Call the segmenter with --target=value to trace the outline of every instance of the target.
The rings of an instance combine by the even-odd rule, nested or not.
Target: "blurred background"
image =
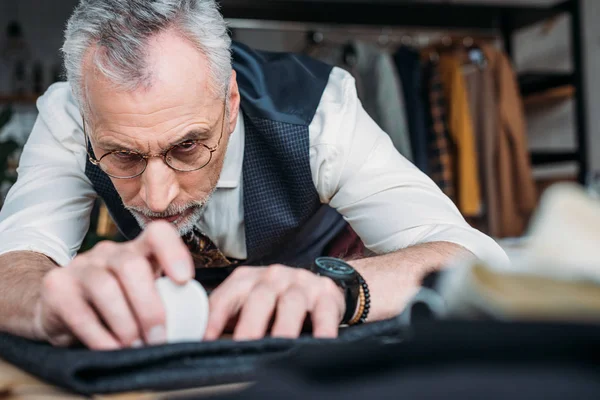
[[[578,181],[593,191],[600,181],[600,106],[600,2],[596,0],[472,0],[468,1],[348,0],[221,0],[222,10],[229,24],[233,39],[263,50],[304,53],[348,70],[356,79],[359,96],[370,115],[391,136],[398,150],[429,175],[454,201],[471,224],[498,239],[522,237],[541,194],[552,182]],[[60,51],[64,26],[78,0],[0,0],[0,204],[15,179],[20,151],[36,119],[36,98],[54,82],[63,80]],[[101,237],[119,238],[103,205],[97,204],[84,250]]]

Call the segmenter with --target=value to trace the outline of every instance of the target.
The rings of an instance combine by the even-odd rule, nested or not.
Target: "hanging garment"
[[[463,70],[468,94],[469,106],[472,112],[473,124],[478,152],[479,174],[482,192],[482,199],[484,206],[484,211],[478,228],[493,236],[500,235],[499,201],[498,184],[496,174],[496,169],[499,132],[499,124],[493,77],[491,69],[486,66],[480,67],[473,65],[468,65]],[[462,51],[461,55],[466,61],[467,55],[466,51]]]
[[[413,154],[406,114],[406,109],[402,95],[402,87],[391,57],[388,53],[369,43],[355,41],[343,46],[322,45],[310,47],[307,54],[324,62],[343,68],[352,74],[356,81],[358,95],[366,111],[373,119],[390,137],[396,149],[406,158],[413,161]]]
[[[455,201],[455,187],[453,165],[453,145],[449,136],[447,124],[447,105],[444,93],[438,64],[430,61],[425,64],[423,71],[423,97],[427,112],[426,113],[429,130],[428,143],[429,175],[448,197]]]
[[[422,171],[427,174],[429,173],[428,163],[427,126],[425,111],[422,99],[421,80],[421,69],[420,54],[415,50],[405,46],[398,49],[394,55],[394,60],[402,85],[404,101],[408,118],[408,123],[410,134],[410,138],[415,165]]]
[[[461,63],[458,58],[450,54],[441,54],[439,62],[441,75],[445,96],[448,101],[448,126],[450,134],[456,146],[456,163],[457,205],[464,216],[469,217],[478,216],[481,211],[481,201],[477,157],[471,112],[469,106],[465,81],[462,74]]]
[[[357,68],[354,50],[352,44],[344,45],[329,43],[322,43],[318,44],[310,45],[302,52],[311,57],[317,59],[327,64],[341,68],[345,70],[351,74],[355,80],[358,96],[364,104],[364,84]]]
[[[506,55],[490,46],[482,46],[494,83],[494,91],[498,116],[498,136],[496,155],[496,180],[499,205],[497,211],[499,223],[498,236],[502,237],[522,235],[529,219],[536,205],[537,199],[536,191],[531,169],[526,134],[526,126],[522,101],[514,71]]]

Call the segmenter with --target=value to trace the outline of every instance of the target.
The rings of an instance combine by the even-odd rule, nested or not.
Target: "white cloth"
[[[461,245],[486,262],[496,264],[508,263],[508,257],[493,240],[468,225],[454,205],[431,180],[397,152],[390,139],[365,112],[356,94],[354,78],[342,69],[334,68],[313,120],[309,126],[311,175],[322,203],[328,203],[345,217],[369,249],[377,253],[385,253],[424,242],[445,241]],[[67,83],[59,83],[52,86],[38,101],[39,117],[24,150],[20,163],[18,180],[12,189],[0,214],[0,254],[10,251],[25,250],[41,252],[64,266],[75,256],[88,229],[90,212],[96,195],[85,173],[86,154],[80,114]],[[242,171],[244,140],[243,119],[239,119],[228,147],[223,169],[217,188],[200,224],[201,228],[228,257],[246,259],[243,204]]]

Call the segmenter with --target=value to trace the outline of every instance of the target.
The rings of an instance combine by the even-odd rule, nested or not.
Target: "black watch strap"
[[[343,290],[346,308],[341,323],[348,324],[352,319],[356,311],[359,300],[360,290],[360,283],[358,277],[358,273],[348,264],[342,260],[330,257],[320,257],[316,259],[312,269],[314,273],[331,278],[336,284],[339,287]]]
[[[358,294],[353,293],[353,291],[349,289],[344,289],[345,300],[346,308],[344,315],[341,322],[343,324],[348,324],[353,317],[355,313],[357,307],[359,296]]]

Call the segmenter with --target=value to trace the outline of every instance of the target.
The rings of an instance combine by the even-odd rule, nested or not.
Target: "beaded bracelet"
[[[370,310],[370,294],[368,286],[366,282],[362,276],[358,273],[358,279],[361,286],[359,294],[359,307],[355,317],[347,325],[353,325],[365,323],[367,319],[368,314]]]

